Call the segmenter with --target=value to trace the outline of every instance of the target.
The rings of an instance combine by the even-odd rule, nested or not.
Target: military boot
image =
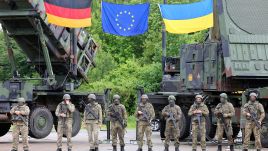
[[[26,151],[30,151],[28,150],[23,150]]]
[[[142,151],[142,148],[138,148],[137,151]]]
[[[97,146],[96,148],[95,146],[95,150],[92,151],[99,151]]]
[[[243,151],[248,151],[248,149],[243,149]]]
[[[72,151],[72,149],[68,148],[68,151]]]
[[[196,151],[196,149],[192,149],[192,151]]]
[[[230,145],[230,151],[234,151],[234,146],[232,145]]]
[[[152,148],[148,148],[148,151],[152,151]]]
[[[12,149],[11,151],[18,151],[16,149]]]
[[[175,147],[175,151],[179,151],[179,147]]]
[[[218,145],[218,150],[216,151],[222,151],[222,145]]]
[[[61,150],[63,149],[59,148],[55,151],[63,151]]]
[[[124,148],[124,146],[121,146],[121,151],[125,151]]]
[[[261,149],[257,149],[257,151],[261,151]]]
[[[206,149],[202,149],[202,151],[208,151]]]
[[[117,146],[113,146],[113,151],[117,151]]]
[[[165,145],[165,147],[164,151],[169,151],[169,146],[167,145]]]

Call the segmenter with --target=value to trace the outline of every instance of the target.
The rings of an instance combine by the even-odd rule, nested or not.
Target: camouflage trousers
[[[121,146],[125,146],[124,140],[125,130],[118,121],[114,121],[116,122],[111,122],[111,129],[112,141],[112,145],[115,146],[117,145],[117,136],[119,137],[120,145]]]
[[[144,133],[145,133],[147,142],[148,148],[152,148],[153,147],[151,137],[152,133],[151,126],[148,122],[139,121],[138,124],[138,147],[141,148],[142,148],[143,144]]]
[[[73,122],[72,118],[66,118],[65,122],[64,120],[59,120],[58,122],[57,133],[58,137],[57,142],[57,146],[58,148],[62,148],[62,140],[63,134],[66,134],[67,140],[67,145],[70,150],[72,148],[72,144],[71,140],[72,136],[72,120]]]
[[[202,135],[201,136],[201,143],[200,141],[201,147],[202,149],[206,149],[206,123],[204,122],[201,123],[200,131],[199,129],[198,122],[192,122],[192,147],[193,149],[197,149],[198,138],[198,134]]]
[[[217,123],[216,138],[219,144],[220,144],[222,143],[223,135],[225,131],[224,128],[224,124],[223,124],[219,122]],[[226,122],[228,121],[225,122],[229,124],[226,124],[228,133],[230,137],[228,138],[226,139],[228,139],[228,143],[229,145],[233,145],[233,141],[232,134],[233,136],[233,131],[231,123],[231,121]],[[227,134],[226,135],[227,137]]]
[[[175,147],[179,147],[179,143],[180,145],[179,141],[180,135],[179,122],[176,122],[177,127],[175,129],[173,123],[171,122],[166,122],[165,137],[165,146],[169,146],[171,138],[174,138],[174,145]]]
[[[24,125],[18,125],[14,124],[13,129],[12,136],[13,134],[13,142],[12,147],[14,150],[18,150],[19,138],[19,137],[20,132],[22,136],[23,148],[24,150],[28,150],[29,149],[28,138],[28,126]]]
[[[99,146],[99,143],[98,138],[100,127],[99,129],[99,124],[96,122],[92,123],[86,123],[86,127],[88,134],[88,138],[90,146],[90,149],[94,149]]]
[[[254,122],[247,121],[246,123],[245,130],[245,135],[243,147],[244,149],[248,149],[249,144],[250,142],[250,138],[253,131],[255,138],[255,145],[256,149],[261,149],[262,147],[260,137],[260,131],[257,126],[256,126]]]

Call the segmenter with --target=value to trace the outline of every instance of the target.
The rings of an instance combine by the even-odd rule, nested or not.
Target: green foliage
[[[137,88],[143,86],[146,92],[153,91],[157,91],[159,87],[159,84],[161,80],[161,67],[160,63],[156,63],[145,65],[141,65],[138,60],[132,59],[134,60],[129,60],[125,63],[119,65],[116,69],[112,70],[107,74],[100,80],[87,84],[84,85],[80,87],[80,91],[93,91],[102,92],[106,88],[111,88],[113,93],[113,94],[117,94],[121,95],[121,102],[126,105],[127,110],[131,115],[134,112],[137,98],[136,97],[136,92]]]

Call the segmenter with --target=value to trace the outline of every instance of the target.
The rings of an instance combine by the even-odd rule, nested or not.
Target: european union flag
[[[148,22],[149,10],[150,4],[148,3],[132,5],[117,4],[109,3],[102,1],[102,24],[103,30],[104,32],[116,35],[123,36],[132,36],[140,34],[142,34],[147,31],[148,27]]]

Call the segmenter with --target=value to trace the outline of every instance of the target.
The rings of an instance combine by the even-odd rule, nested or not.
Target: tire
[[[268,148],[268,138],[267,140],[268,136],[268,122],[267,124],[268,118],[268,114],[266,114],[265,117],[264,122],[266,123],[262,125],[262,132],[261,139],[262,147],[267,148]]]
[[[79,132],[81,128],[81,119],[80,112],[77,110],[75,110],[73,114],[73,118],[72,131],[72,137],[75,137]],[[57,130],[57,125],[58,123],[56,122],[54,124],[56,132]],[[63,137],[66,137],[66,134],[64,134]]]
[[[190,133],[190,123],[191,119],[190,118],[187,114],[186,110],[182,109],[183,114],[182,115],[180,125],[180,139],[184,139],[188,137]]]
[[[1,137],[8,133],[9,130],[11,126],[11,123],[0,123],[0,137]]]
[[[53,127],[53,117],[50,111],[45,107],[40,107],[33,109],[33,110],[30,115],[29,124],[29,135],[34,138],[39,139],[41,139],[47,137],[50,133]]]
[[[155,119],[151,121],[151,125],[152,131],[159,131],[160,129],[160,120],[156,119]]]

